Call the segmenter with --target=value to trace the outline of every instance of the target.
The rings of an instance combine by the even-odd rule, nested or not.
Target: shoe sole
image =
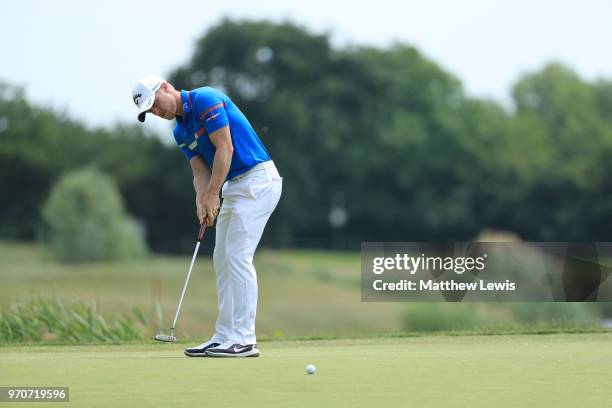
[[[225,353],[216,353],[206,352],[208,357],[219,358],[245,358],[252,357],[250,358],[259,357],[260,354],[258,350],[252,350],[244,353],[235,354]]]
[[[210,357],[205,353],[207,352],[201,353],[192,353],[185,351],[184,350],[184,354],[189,357]]]

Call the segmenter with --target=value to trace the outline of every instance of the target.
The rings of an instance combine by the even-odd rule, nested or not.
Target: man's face
[[[164,83],[156,92],[154,104],[149,110],[152,114],[161,118],[169,120],[174,119],[177,110],[176,101],[172,96],[166,83]]]

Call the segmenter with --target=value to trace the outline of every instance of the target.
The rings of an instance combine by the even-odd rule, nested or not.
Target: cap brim
[[[155,93],[154,91],[151,95],[140,108],[139,111],[138,115],[138,119],[140,122],[144,122],[147,111],[153,106],[155,99]]]

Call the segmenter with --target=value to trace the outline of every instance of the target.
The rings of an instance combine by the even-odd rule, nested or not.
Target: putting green
[[[259,345],[263,356],[255,359],[236,359],[187,358],[181,354],[185,345],[154,344],[115,346],[0,346],[0,386],[70,386],[70,403],[52,405],[78,407],[293,407],[465,407],[597,407],[610,405],[609,371],[612,361],[612,333],[578,334],[393,338],[317,341],[264,342]],[[316,364],[317,370],[313,376],[305,372],[306,364]],[[26,407],[24,403],[12,404],[0,403],[4,406]]]

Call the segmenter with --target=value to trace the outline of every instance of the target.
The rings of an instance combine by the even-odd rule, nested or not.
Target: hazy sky
[[[223,17],[281,20],[289,19],[318,32],[329,31],[336,45],[349,43],[385,46],[394,41],[410,43],[461,79],[469,94],[507,101],[510,86],[522,73],[540,68],[546,61],[557,60],[568,64],[589,80],[602,76],[612,78],[612,2],[608,0],[507,0],[441,0],[415,1],[379,0],[372,2],[321,0],[297,1],[234,0],[226,2],[196,1],[60,1],[2,1],[0,8],[0,28],[1,48],[0,79],[25,86],[28,97],[37,102],[55,107],[92,126],[135,120],[135,111],[130,92],[134,80],[146,73],[166,74],[191,56],[196,39]],[[167,130],[169,125],[156,118],[147,125],[159,130]]]

